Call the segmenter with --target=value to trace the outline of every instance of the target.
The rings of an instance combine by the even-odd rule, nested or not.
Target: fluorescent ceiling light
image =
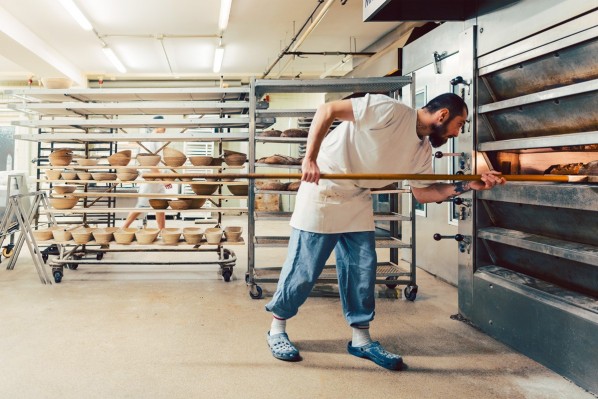
[[[107,58],[108,58],[117,69],[120,73],[124,73],[127,71],[125,67],[122,63],[117,57],[111,48],[107,47],[103,47],[102,49]]]
[[[218,26],[221,31],[225,30],[228,24],[230,13],[231,8],[232,4],[232,0],[221,0],[220,14],[219,18],[219,22]]]
[[[74,2],[73,0],[58,0],[62,5],[80,25],[84,30],[91,31],[93,28],[91,24]]]
[[[223,60],[224,54],[224,47],[220,46],[215,49],[214,58],[213,68],[213,72],[216,73],[220,72]]]

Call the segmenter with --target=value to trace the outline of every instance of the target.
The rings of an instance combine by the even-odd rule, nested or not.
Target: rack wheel
[[[6,258],[10,258],[12,256],[13,252],[13,248],[4,247],[3,249],[2,247],[2,256],[4,256]]]
[[[96,255],[96,259],[99,261],[103,259],[104,253],[105,252],[98,252]]]
[[[41,254],[43,262],[46,263],[48,259],[49,256],[48,255],[46,252],[42,252],[42,254]]]
[[[405,298],[410,301],[414,301],[415,300],[417,295],[418,287],[417,285],[412,285],[414,286],[409,286],[405,287],[404,292]]]
[[[245,280],[246,284],[249,284],[250,281],[250,277],[248,272],[246,272],[245,275]]]
[[[53,275],[55,283],[60,283],[62,279],[63,275],[62,271],[56,270],[54,272],[53,270]]]
[[[13,255],[14,251],[14,246],[7,246],[3,248],[2,249],[2,256],[6,257],[4,258],[9,258]]]
[[[74,263],[69,263],[71,264],[67,264],[67,268],[71,270],[77,270],[77,269],[79,265],[80,264]]]
[[[225,282],[230,282],[232,274],[232,271],[227,269],[222,271],[222,276]]]
[[[396,276],[389,276],[384,280],[389,281],[394,281],[398,280],[398,277]],[[391,289],[395,289],[396,288],[398,284],[388,284],[388,283],[386,284],[387,288]]]
[[[260,286],[255,285],[250,291],[249,294],[252,299],[261,299],[263,294],[263,292]],[[255,288],[255,292],[254,294],[254,290]]]

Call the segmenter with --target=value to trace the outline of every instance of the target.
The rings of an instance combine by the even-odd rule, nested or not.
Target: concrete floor
[[[396,298],[396,292],[379,288],[376,319],[372,325],[372,335],[389,349],[403,355],[408,369],[401,372],[389,372],[368,361],[347,355],[345,348],[351,334],[342,317],[338,298],[321,295],[310,298],[296,317],[288,322],[288,331],[305,358],[299,363],[282,363],[271,356],[265,340],[271,317],[263,308],[267,299],[251,300],[244,282],[246,267],[244,247],[234,247],[239,259],[235,271],[235,280],[225,284],[216,274],[217,266],[82,266],[76,271],[66,270],[62,284],[41,285],[25,248],[14,271],[0,270],[0,332],[0,397],[5,398],[310,398],[371,398],[391,396],[417,398],[529,398],[596,398],[589,393],[533,361],[513,351],[466,324],[449,318],[457,312],[457,290],[420,270],[418,276],[419,293],[415,303]],[[270,259],[278,259],[280,252],[271,252]],[[271,295],[272,286],[263,286],[267,295]]]

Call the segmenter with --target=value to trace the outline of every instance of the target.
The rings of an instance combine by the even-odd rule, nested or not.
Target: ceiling
[[[228,26],[219,37],[218,24],[220,0],[74,0],[93,26],[94,31],[84,31],[56,0],[0,0],[0,81],[38,79],[42,77],[67,76],[84,85],[87,79],[121,80],[134,79],[218,79],[220,75],[227,79],[246,79],[251,76],[260,77],[271,67],[268,77],[286,77],[317,78],[342,60],[346,55],[331,55],[285,56],[274,66],[278,56],[288,45],[318,6],[314,16],[330,2],[330,7],[322,20],[295,52],[361,52],[399,26],[401,22],[362,22],[362,0],[233,0]],[[101,51],[103,43],[112,48],[128,70],[120,74]],[[214,52],[220,41],[226,49],[220,74],[212,73]],[[348,62],[332,74],[344,75]],[[354,61],[363,60],[365,56],[355,56]]]

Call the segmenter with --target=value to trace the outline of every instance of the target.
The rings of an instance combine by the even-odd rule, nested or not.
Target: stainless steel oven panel
[[[581,43],[574,43],[568,47],[550,51],[536,57],[526,59],[492,72],[481,72],[493,98],[485,98],[479,105],[525,95],[544,91],[555,88],[591,80],[598,78],[598,39],[595,35],[593,38]],[[593,30],[598,36],[598,28]],[[569,41],[573,41],[576,37],[571,37]]]
[[[496,141],[521,138],[525,138],[596,131],[598,116],[598,80],[591,83],[580,84],[586,87],[579,87],[580,93],[538,102],[528,102],[523,105],[516,105],[495,111],[487,111],[482,114],[488,123],[480,126],[480,129],[492,129],[488,133],[480,132],[481,136],[485,141]],[[528,95],[538,99],[542,98],[541,95]],[[586,90],[593,90],[588,92],[582,92]]]
[[[486,14],[479,15],[477,21],[479,37],[478,44],[478,56],[482,56],[500,49],[500,54],[494,55],[493,60],[503,60],[514,55],[521,53],[576,32],[578,27],[585,25],[577,21],[570,27],[563,27],[551,28],[564,21],[579,16],[592,10],[596,6],[594,1],[582,0],[521,0],[515,3],[511,3],[502,8]],[[525,39],[542,31],[546,31],[541,36]],[[521,41],[520,47],[512,44]],[[482,60],[481,67],[488,64]]]

